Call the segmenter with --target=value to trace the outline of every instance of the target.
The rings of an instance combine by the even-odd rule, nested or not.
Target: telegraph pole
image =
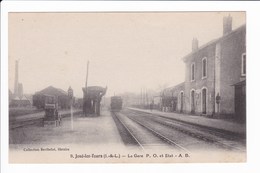
[[[141,87],[140,98],[140,107],[142,104],[142,89]]]
[[[71,129],[73,132],[74,127],[73,126],[73,105],[72,107],[73,103],[73,91],[71,87],[69,87],[68,92],[68,96],[70,100],[70,106],[71,120]]]
[[[89,65],[89,61],[87,61],[87,72],[86,76],[85,89],[84,97],[83,100],[84,98],[83,103],[85,106],[82,107],[85,109],[85,111],[84,109],[85,113],[85,116],[87,116],[87,107],[86,103],[87,95],[87,91],[88,79]]]
[[[146,102],[146,98],[145,100],[146,95],[146,91],[144,87],[143,90],[143,104],[145,108]]]
[[[147,88],[146,87],[146,104],[148,107],[149,103]]]
[[[87,90],[88,77],[89,65],[89,61],[87,61],[87,69],[86,80],[85,87]]]
[[[141,109],[143,106],[143,88],[141,88]]]

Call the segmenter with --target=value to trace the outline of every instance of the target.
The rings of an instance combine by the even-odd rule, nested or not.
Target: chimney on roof
[[[192,52],[196,51],[197,49],[198,51],[198,39],[197,38],[193,38],[192,43]]]
[[[223,19],[223,36],[229,34],[232,30],[232,18],[229,14],[229,16],[225,16]]]

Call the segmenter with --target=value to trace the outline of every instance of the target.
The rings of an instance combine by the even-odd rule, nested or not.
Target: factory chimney
[[[19,83],[18,78],[19,77],[18,74],[19,74],[18,71],[19,66],[19,62],[17,59],[15,62],[15,76],[14,91],[14,95],[15,97],[18,96],[18,92],[19,94],[18,89],[18,81]]]

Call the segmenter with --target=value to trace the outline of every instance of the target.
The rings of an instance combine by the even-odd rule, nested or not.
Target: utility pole
[[[144,97],[145,101],[145,109],[148,103],[147,100],[147,88],[145,88],[145,99]]]
[[[84,97],[84,101],[82,102],[85,104],[84,108],[85,106],[85,111],[84,109],[85,113],[85,116],[87,116],[87,104],[86,106],[87,93],[88,79],[89,65],[89,61],[87,61],[87,71],[86,78],[85,87],[85,91],[84,95],[85,93]]]
[[[73,126],[73,91],[71,87],[69,87],[68,92],[68,96],[70,100],[70,106],[71,120],[71,129],[73,132],[74,127]]]
[[[148,95],[147,88],[146,91],[146,103],[148,107],[149,103],[149,98],[148,99],[149,96]]]
[[[14,93],[15,97],[19,95],[18,92],[19,78],[19,68],[18,70],[19,66],[19,60],[16,60],[15,63],[15,78],[14,89]]]
[[[89,65],[89,61],[87,61],[87,72],[86,77],[85,88],[87,88],[88,81],[88,77]]]
[[[144,93],[143,97],[144,103],[144,108],[146,104],[146,89],[144,87]]]
[[[142,101],[143,99],[143,104],[142,104],[144,107],[145,103],[145,89],[143,87],[143,94],[142,99],[143,97]]]
[[[143,98],[143,93],[142,92],[143,92],[141,87],[141,94],[140,106],[142,106],[143,102],[142,96]]]

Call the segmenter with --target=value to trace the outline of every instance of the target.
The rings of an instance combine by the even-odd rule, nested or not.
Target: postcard
[[[188,162],[246,162],[246,16],[246,12],[119,12],[53,13],[21,13],[8,13],[9,67],[9,163],[67,163],[96,162],[100,163],[153,162],[163,163]]]
[[[5,137],[4,146],[6,159],[4,163],[10,167],[17,165],[50,164],[76,165],[81,164],[155,164],[185,164],[198,163],[202,165],[212,163],[224,163],[247,164],[249,155],[248,124],[250,120],[248,109],[247,75],[248,65],[247,54],[249,29],[251,13],[247,10],[180,10],[124,10],[92,10],[80,10],[12,10],[5,13],[7,20],[7,44],[5,76],[6,88],[4,107],[6,116],[1,118]]]

